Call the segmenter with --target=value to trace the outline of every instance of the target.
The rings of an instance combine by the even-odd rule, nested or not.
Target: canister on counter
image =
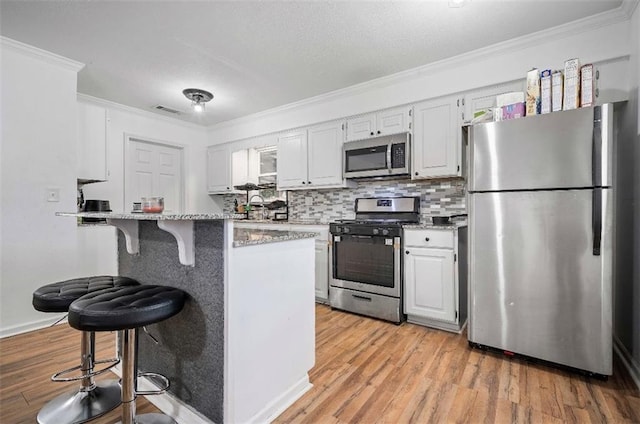
[[[536,67],[527,73],[526,107],[526,116],[540,114],[540,74],[538,69]]]
[[[561,71],[556,71],[552,73],[552,93],[551,97],[552,103],[552,112],[561,111],[563,108],[563,91],[564,79],[563,75]]]
[[[551,79],[552,71],[548,69],[541,72],[540,84],[541,88],[541,113],[544,114],[552,112],[552,83]]]
[[[594,102],[594,90],[593,75],[594,73],[593,68],[593,64],[585,64],[580,68],[581,92],[581,96],[580,107],[586,107],[593,106]]]
[[[564,91],[563,110],[569,110],[578,108],[580,100],[580,62],[578,58],[565,61],[564,76]]]

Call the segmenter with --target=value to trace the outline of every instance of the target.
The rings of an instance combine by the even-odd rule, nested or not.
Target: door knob
[[[426,242],[429,242],[430,240],[429,236],[428,238],[427,236],[425,239]]]
[[[408,251],[405,252],[407,255],[411,253]]]

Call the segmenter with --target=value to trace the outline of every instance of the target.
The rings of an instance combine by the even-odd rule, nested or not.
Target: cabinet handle
[[[311,181],[306,182],[310,185],[311,183]]]
[[[381,131],[379,130],[378,129],[377,134],[381,134]]]
[[[370,297],[358,295],[352,294],[352,297],[358,299],[370,302],[372,301],[372,298]]]
[[[371,132],[370,135],[373,136],[374,134],[374,132]]]
[[[227,190],[231,189],[229,188],[231,187],[226,187]]]
[[[302,184],[306,184],[306,182],[304,181],[302,181]]]
[[[417,176],[420,174],[417,172],[415,172],[415,175]]]
[[[410,255],[410,251],[407,250],[407,251],[404,252],[408,255],[409,253]]]
[[[429,242],[430,240],[429,236],[428,238],[427,236],[425,239],[426,242]]]

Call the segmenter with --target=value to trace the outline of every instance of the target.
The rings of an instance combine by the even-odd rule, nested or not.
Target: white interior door
[[[179,213],[183,211],[184,201],[184,189],[182,165],[183,159],[183,149],[179,147],[136,139],[129,137],[126,161],[125,188],[125,211],[132,207],[132,202],[139,202],[142,197],[159,196],[164,197],[165,207],[165,213]]]

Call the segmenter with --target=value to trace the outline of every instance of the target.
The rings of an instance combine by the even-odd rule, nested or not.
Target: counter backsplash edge
[[[466,213],[465,188],[465,180],[458,178],[445,179],[418,181],[400,181],[396,180],[382,181],[359,181],[355,188],[306,190],[288,191],[289,207],[289,221],[305,221],[323,223],[327,223],[341,219],[353,219],[355,215],[354,206],[356,197],[386,197],[419,196],[421,200],[420,204],[421,218],[426,221],[431,216],[443,216]],[[235,199],[241,202],[246,201],[246,195],[223,195],[224,212],[233,212]],[[312,205],[307,205],[307,200],[310,196]]]

